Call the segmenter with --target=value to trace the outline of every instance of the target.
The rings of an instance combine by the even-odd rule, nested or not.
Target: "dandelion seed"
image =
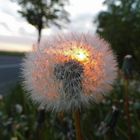
[[[29,96],[37,103],[41,106],[45,106],[46,110],[53,110],[57,112],[64,111],[70,111],[87,107],[92,103],[97,103],[102,101],[103,97],[107,95],[111,89],[117,74],[117,66],[116,59],[114,55],[107,42],[97,36],[96,37],[92,35],[88,34],[63,34],[63,35],[50,38],[47,40],[36,45],[31,53],[27,55],[24,60],[23,67],[23,76],[25,80],[24,83],[25,88],[29,91]]]

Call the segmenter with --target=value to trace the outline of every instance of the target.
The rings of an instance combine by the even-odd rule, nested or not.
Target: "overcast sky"
[[[32,43],[33,42],[37,39],[37,32],[35,28],[31,25],[27,23],[25,19],[20,16],[17,12],[20,8],[20,6],[10,0],[0,0],[0,50],[7,50],[11,49],[15,50],[19,50],[19,43],[20,45],[21,52],[23,50],[29,50]],[[69,13],[70,13],[70,17],[71,23],[67,24],[66,29],[63,29],[63,31],[71,30],[72,31],[77,31],[86,32],[90,31],[91,32],[95,32],[96,27],[97,26],[92,23],[94,19],[101,10],[105,10],[105,8],[102,4],[104,0],[69,0],[69,4],[66,8]],[[58,32],[59,32],[59,30],[55,28],[56,29],[52,28],[48,29],[44,29],[43,31],[43,35],[44,37],[51,34]]]

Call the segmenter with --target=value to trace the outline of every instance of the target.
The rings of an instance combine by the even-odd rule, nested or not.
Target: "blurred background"
[[[21,64],[26,52],[27,53],[32,51],[32,44],[40,41],[41,39],[60,32],[66,32],[71,31],[98,34],[110,43],[111,47],[116,55],[119,65],[118,78],[110,97],[107,98],[100,104],[92,106],[89,110],[83,110],[81,113],[81,121],[83,136],[84,140],[140,140],[140,37],[140,0],[0,0],[0,139],[3,140],[75,140],[75,133],[73,121],[71,114],[66,114],[63,116],[48,112],[45,112],[43,108],[39,108],[30,101],[26,96],[26,91],[23,90],[21,84],[22,80],[21,75]]]

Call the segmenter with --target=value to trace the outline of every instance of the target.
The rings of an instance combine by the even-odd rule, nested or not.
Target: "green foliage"
[[[101,11],[98,16],[95,22],[97,22],[98,23],[97,32],[99,34],[108,41],[110,42],[112,47],[115,51],[118,57],[119,62],[122,62],[123,57],[127,54],[132,54],[137,61],[137,65],[139,65],[140,63],[140,38],[139,40],[140,32],[140,0],[105,0],[104,4],[107,6],[107,10],[105,11]]]
[[[21,85],[17,85],[12,91],[11,93],[0,100],[0,139],[4,140],[8,140],[14,137],[18,138],[18,140],[37,140],[35,139],[42,140],[74,140],[75,136],[74,123],[72,118],[72,114],[63,113],[63,116],[54,113],[50,111],[46,112],[43,116],[38,114],[41,112],[37,109],[37,105],[34,105],[30,99],[26,96],[26,92],[22,89]],[[128,140],[127,124],[127,120],[124,111],[124,84],[121,78],[117,80],[117,81],[111,94],[100,104],[95,104],[91,105],[89,109],[83,110],[81,112],[81,119],[82,133],[85,140],[124,140]],[[132,128],[133,140],[137,140],[140,136],[140,125],[139,121],[140,117],[139,112],[140,114],[140,96],[139,81],[135,80],[131,80],[129,86],[129,96],[130,112]],[[116,106],[120,111],[118,119],[114,127],[110,126],[112,107]],[[98,130],[102,122],[109,124],[103,128],[104,133]],[[21,106],[22,110],[18,107]]]
[[[22,8],[19,12],[28,22],[34,26],[35,26],[38,31],[39,35],[38,41],[40,40],[41,34],[42,29],[46,27],[51,27],[49,26],[54,25],[60,28],[62,27],[64,22],[65,23],[69,21],[68,17],[68,13],[65,9],[64,6],[67,2],[67,0],[46,0],[48,1],[44,0],[15,0],[13,1],[17,1]]]

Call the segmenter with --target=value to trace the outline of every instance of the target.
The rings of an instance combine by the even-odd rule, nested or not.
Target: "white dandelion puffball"
[[[91,104],[100,102],[109,92],[111,90],[113,82],[117,75],[117,64],[116,59],[114,55],[107,42],[97,36],[94,36],[89,34],[71,33],[66,34],[58,35],[48,38],[48,40],[43,41],[38,45],[34,45],[32,52],[28,54],[24,60],[23,67],[24,87],[28,90],[28,94],[35,102],[41,106],[45,106],[46,110],[53,110],[57,112],[64,111],[71,111],[87,107]]]

